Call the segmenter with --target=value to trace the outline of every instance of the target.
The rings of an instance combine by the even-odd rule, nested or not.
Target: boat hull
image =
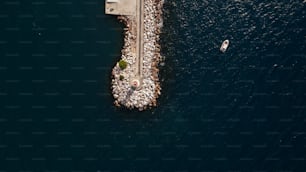
[[[229,40],[225,40],[225,42],[224,40],[220,48],[220,51],[224,53],[227,49],[229,45]]]

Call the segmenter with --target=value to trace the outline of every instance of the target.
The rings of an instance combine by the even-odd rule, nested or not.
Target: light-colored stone
[[[151,106],[157,106],[156,100],[160,94],[160,90],[157,65],[161,61],[160,57],[160,45],[158,44],[160,29],[162,25],[161,15],[162,1],[157,2],[156,0],[144,0],[144,22],[143,49],[142,74],[142,82],[141,89],[137,90],[131,89],[130,84],[130,79],[134,78],[136,73],[135,64],[137,63],[135,50],[136,44],[136,20],[135,16],[119,16],[118,19],[125,23],[126,26],[125,31],[124,46],[122,50],[122,54],[121,59],[127,60],[128,65],[126,69],[122,70],[119,67],[119,65],[115,65],[112,72],[113,79],[112,80],[112,92],[115,99],[114,105],[118,106],[122,105],[130,109],[135,108],[139,109],[140,111],[145,109]],[[119,79],[121,74],[126,78],[121,81]]]

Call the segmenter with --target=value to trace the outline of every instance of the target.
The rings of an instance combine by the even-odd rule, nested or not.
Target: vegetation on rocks
[[[119,62],[119,66],[121,70],[122,70],[126,69],[127,65],[127,62],[123,60],[120,60]]]
[[[123,75],[120,75],[119,78],[121,81],[125,78],[124,77]]]

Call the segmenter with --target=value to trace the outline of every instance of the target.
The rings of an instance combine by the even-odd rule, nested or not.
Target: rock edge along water
[[[159,0],[136,0],[136,6],[134,9],[133,6],[127,7],[130,11],[126,10],[128,15],[122,15],[118,9],[111,9],[111,4],[106,4],[106,13],[115,11],[119,14],[118,19],[124,23],[126,27],[125,29],[124,45],[122,51],[121,59],[127,62],[127,67],[122,70],[117,62],[112,71],[112,85],[111,87],[113,96],[115,100],[114,103],[117,106],[123,106],[129,109],[133,109],[135,108],[141,111],[149,107],[157,106],[157,99],[161,93],[161,89],[158,75],[159,71],[158,66],[161,58],[160,53],[159,36],[162,25],[162,9],[163,1]],[[133,13],[133,9],[139,10],[144,13]],[[138,29],[143,28],[143,32]],[[138,35],[142,35],[140,40]],[[141,3],[142,7],[138,7]],[[143,15],[142,19],[139,15]],[[118,8],[120,5],[116,4]],[[115,1],[110,3],[116,3]],[[142,51],[138,51],[142,48]],[[139,22],[143,22],[143,24]]]

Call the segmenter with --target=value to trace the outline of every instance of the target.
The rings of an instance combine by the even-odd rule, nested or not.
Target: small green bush
[[[127,66],[127,62],[123,60],[120,60],[119,62],[119,66],[121,70],[124,70]]]
[[[120,75],[119,79],[122,81],[124,78],[124,76],[122,75]]]

